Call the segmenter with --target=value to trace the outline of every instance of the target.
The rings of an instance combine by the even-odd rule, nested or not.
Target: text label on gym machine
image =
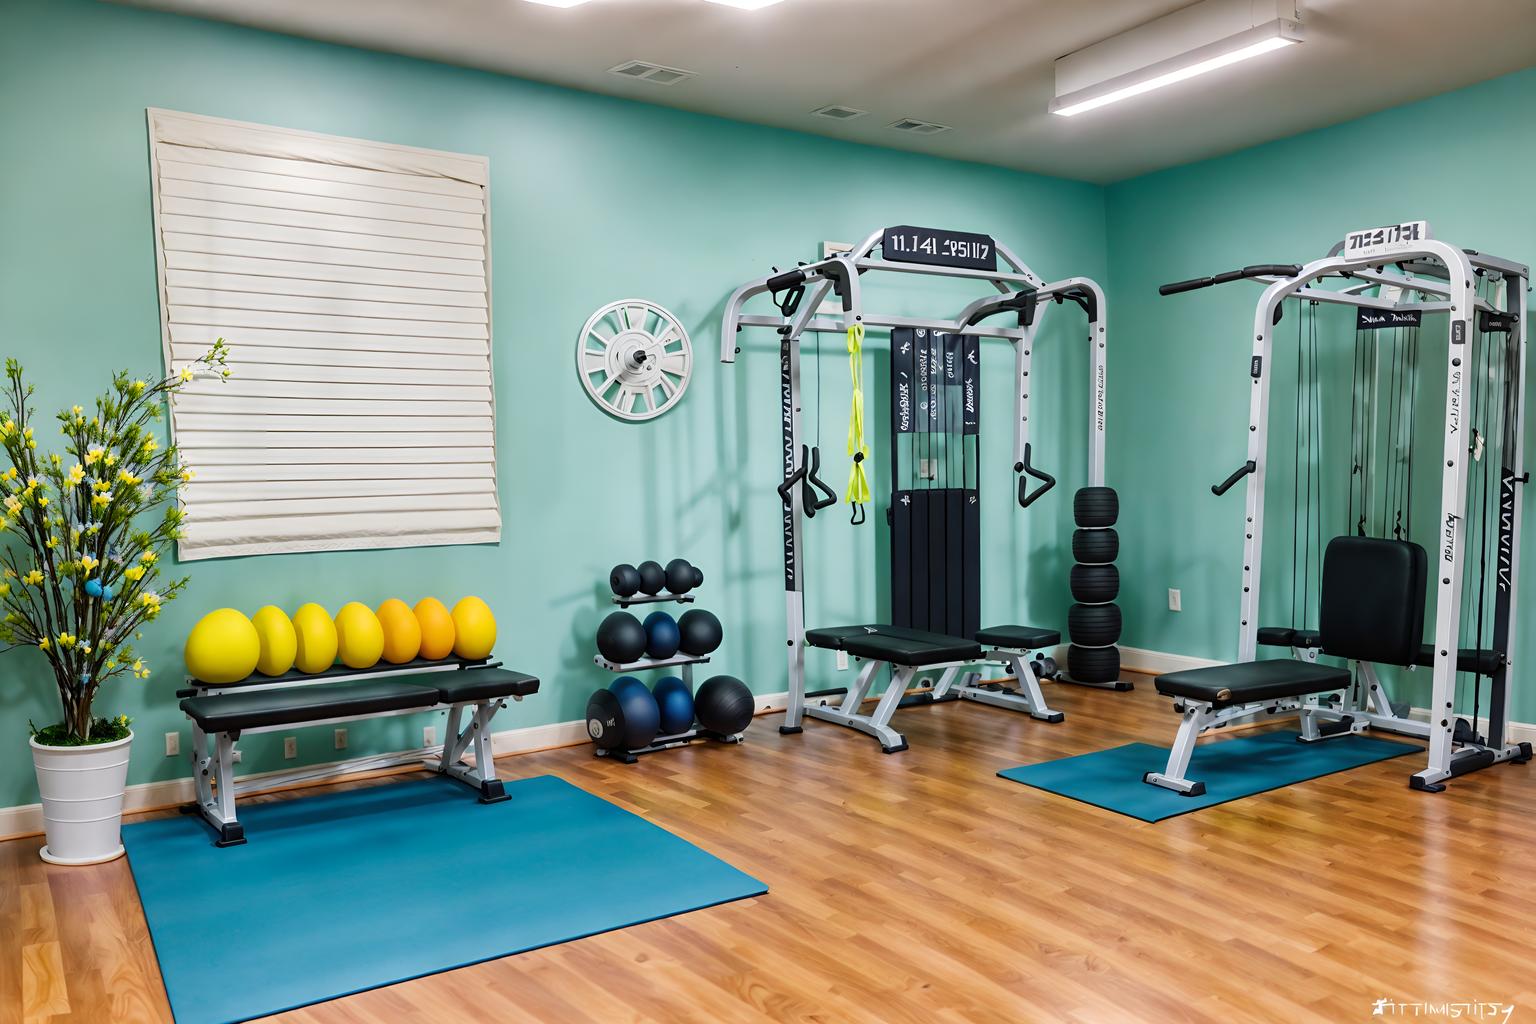
[[[1427,221],[1414,221],[1351,232],[1346,235],[1343,252],[1344,258],[1367,258],[1417,248],[1418,244],[1431,237]]]
[[[883,236],[882,250],[885,261],[906,262],[992,271],[996,271],[996,254],[994,241],[990,235],[908,226],[886,228]]]
[[[1421,327],[1422,315],[1421,310],[1378,310],[1361,307],[1357,311],[1356,331],[1387,329],[1402,327]]]

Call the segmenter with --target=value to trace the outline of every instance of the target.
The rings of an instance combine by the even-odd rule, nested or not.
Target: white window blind
[[[223,336],[230,345],[230,380],[196,380],[172,401],[172,431],[196,477],[182,489],[188,518],[179,553],[184,560],[263,553],[495,542],[499,539],[489,305],[488,160],[150,109],[151,174],[166,364],[178,370]]]

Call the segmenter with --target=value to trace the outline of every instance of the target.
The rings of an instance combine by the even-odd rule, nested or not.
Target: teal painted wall
[[[604,611],[607,572],[612,563],[684,555],[706,569],[702,602],[726,623],[726,641],[711,668],[742,676],[760,693],[783,690],[783,601],[779,566],[776,357],[773,335],[749,337],[734,369],[716,362],[721,306],[731,288],[777,264],[816,257],[822,239],[854,240],[887,223],[927,223],[994,233],[1046,277],[1106,274],[1104,196],[1100,187],[828,141],[412,60],[81,0],[8,0],[0,17],[0,351],[24,359],[44,413],[98,392],[118,366],[151,373],[161,365],[144,109],[152,106],[491,157],[494,336],[503,541],[497,546],[278,556],[190,564],[188,592],[146,634],[153,678],[107,692],[100,707],[133,715],[138,733],[130,783],[186,775],[186,761],[163,757],[163,733],[186,727],[175,703],[182,637],[201,613],[220,606],[324,604],[481,593],[500,618],[499,656],[545,680],[543,693],[502,715],[500,729],[579,718],[589,692],[608,678],[591,664],[593,630]],[[1057,623],[1064,615],[1070,492],[1083,481],[1088,389],[1076,318],[1053,310],[1037,359],[1037,460],[1062,478],[1061,490],[1023,517],[1010,509],[1008,345],[989,342],[985,354],[987,618]],[[649,425],[619,424],[591,406],[574,372],[573,339],[590,312],[607,301],[635,295],[663,303],[693,334],[697,375],[680,407]],[[810,535],[812,622],[875,618],[884,528],[852,530],[841,513],[818,519]],[[24,725],[56,718],[51,686],[36,652],[17,651],[0,664],[0,807],[36,801]],[[845,432],[849,388],[841,338],[827,336],[821,403],[825,447],[836,455]],[[868,382],[876,493],[886,487],[884,338],[872,333]],[[916,278],[901,289],[881,286],[872,298],[897,312],[958,308],[965,297]],[[350,754],[417,745],[422,718],[353,725]],[[247,740],[246,770],[281,768],[280,733]],[[299,732],[300,761],[334,760],[330,729]],[[841,488],[847,461],[838,454],[827,476]],[[792,196],[779,187],[789,181],[817,188]],[[813,654],[813,667],[830,675],[834,667]]]
[[[1122,513],[1125,645],[1203,657],[1228,658],[1236,653],[1242,546],[1242,488],[1216,499],[1208,489],[1245,459],[1252,319],[1259,286],[1234,284],[1179,297],[1159,298],[1158,284],[1260,262],[1302,262],[1323,256],[1351,228],[1426,218],[1439,238],[1527,263],[1536,257],[1536,207],[1527,190],[1536,160],[1536,70],[1526,70],[1439,97],[1217,159],[1154,174],[1108,187],[1110,296],[1121,331],[1111,395],[1110,470],[1125,499]],[[1290,613],[1291,484],[1297,318],[1290,309],[1276,345],[1263,621],[1286,623]],[[1325,482],[1326,538],[1344,531],[1353,327],[1341,310],[1321,314],[1318,332],[1334,353],[1321,357],[1324,429],[1332,469]],[[1444,382],[1444,316],[1425,321],[1422,387],[1435,396]],[[1438,441],[1416,452],[1418,522],[1434,526]],[[1529,595],[1536,550],[1527,540],[1524,562],[1526,601],[1518,624],[1520,637],[1531,637],[1536,608]],[[1513,718],[1536,722],[1536,690],[1528,682],[1514,697]],[[1421,438],[1438,439],[1441,415],[1432,396],[1420,411]],[[1183,612],[1167,611],[1166,589],[1181,588]],[[1420,671],[1408,680],[1421,697],[1429,674]],[[1523,527],[1530,538],[1532,504]]]

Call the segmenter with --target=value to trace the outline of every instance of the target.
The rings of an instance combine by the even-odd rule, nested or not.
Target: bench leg
[[[210,753],[208,749],[208,738],[195,723],[192,737],[198,812],[217,833],[215,845],[222,848],[246,843],[242,825],[236,816],[236,788],[233,766],[234,736],[228,732],[213,734],[214,750]]]
[[[872,686],[874,674],[887,663],[878,661],[868,661],[862,668],[854,685],[850,687],[841,706],[836,709],[825,707],[807,707],[804,713],[810,717],[855,729],[880,740],[884,753],[894,753],[908,748],[904,737],[888,725],[915,672],[913,667],[901,667],[894,671],[892,680],[873,713],[869,715],[861,713],[860,707]]]
[[[1038,680],[1028,665],[1027,652],[998,650],[990,650],[983,655],[988,661],[996,661],[1008,666],[1018,683],[1017,691],[1000,691],[988,689],[972,684],[962,684],[956,688],[956,693],[962,699],[1010,710],[1023,711],[1038,720],[1054,723],[1064,721],[1064,714],[1047,706]]]
[[[510,799],[502,782],[497,777],[489,724],[503,704],[498,698],[474,705],[456,704],[449,711],[444,745],[441,758],[436,765],[437,770],[477,790],[482,803],[494,803]],[[470,766],[461,759],[472,748],[476,764]],[[464,711],[472,706],[474,710],[467,724],[460,728]]]
[[[1198,739],[1216,715],[1210,704],[1189,702],[1184,705],[1182,720],[1164,772],[1147,772],[1143,777],[1144,782],[1171,790],[1186,796],[1198,796],[1205,794],[1205,783],[1187,779],[1188,767]]]

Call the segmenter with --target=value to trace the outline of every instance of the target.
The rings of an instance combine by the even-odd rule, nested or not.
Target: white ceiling
[[[519,0],[131,0],[149,6],[366,48],[401,53],[763,124],[1067,177],[1107,182],[1253,145],[1450,90],[1536,63],[1536,0],[1311,0],[1305,4],[1306,43],[1069,120],[1047,114],[1054,58],[1188,4],[1183,0],[791,0],[753,13],[696,0],[593,0],[577,8],[559,9]],[[606,70],[633,58],[695,71],[699,77],[669,87],[622,79]],[[903,116],[941,123],[954,130],[927,138],[907,137],[885,126]],[[834,102],[870,111],[861,119],[838,124],[808,112]]]

